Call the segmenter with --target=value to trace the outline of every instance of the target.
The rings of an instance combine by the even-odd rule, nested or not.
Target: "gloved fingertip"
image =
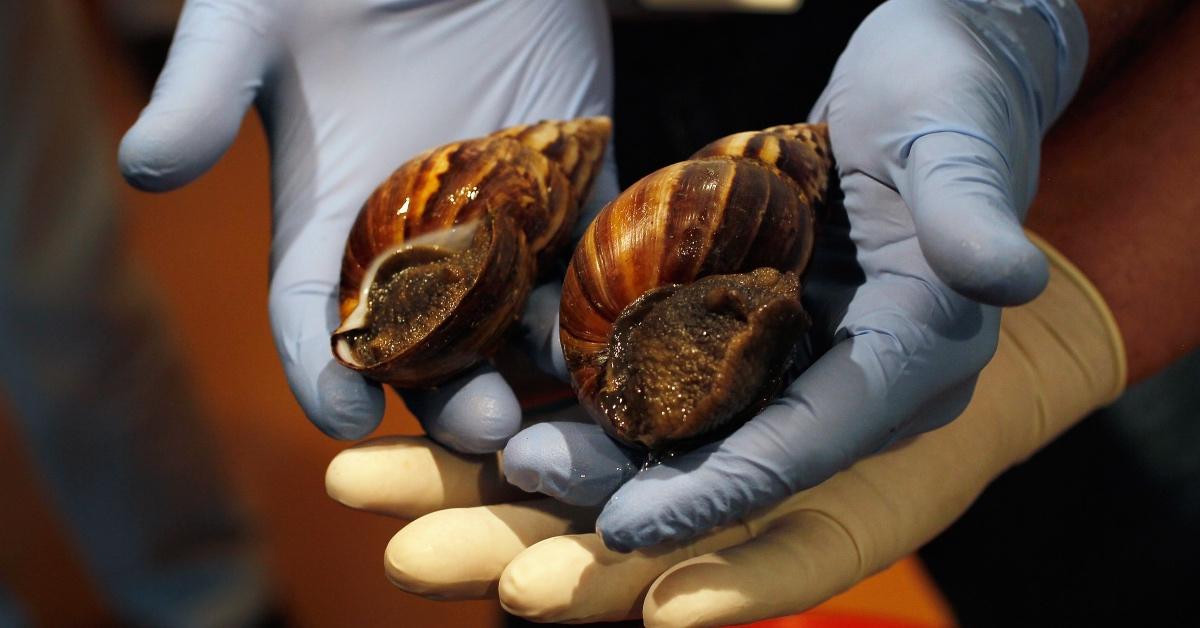
[[[681,540],[686,536],[660,526],[653,513],[647,513],[644,508],[627,507],[625,502],[636,503],[635,500],[628,500],[619,492],[607,502],[596,521],[595,531],[608,549],[622,554],[676,540]],[[658,504],[648,503],[644,500],[639,500],[650,508],[656,508]]]
[[[1043,291],[1050,277],[1046,258],[1023,234],[1017,227],[1012,229],[976,230],[963,233],[942,233],[938,238],[922,232],[921,246],[930,266],[942,281],[965,297],[990,305],[1011,306],[1027,303]]]
[[[310,419],[325,435],[342,440],[357,440],[365,437],[377,428],[383,417],[385,398],[381,387],[331,360],[317,378],[317,407],[312,409],[306,408]]]
[[[598,518],[595,528],[595,533],[600,537],[606,548],[615,552],[626,554],[647,546],[656,544],[651,542],[643,542],[626,532],[619,529],[614,529],[610,526],[606,526]]]
[[[246,111],[260,91],[275,45],[273,17],[278,11],[264,3],[226,2],[189,2],[184,6],[167,59],[156,83],[151,100],[122,140],[118,155],[121,171],[131,185],[147,191],[165,191],[184,185],[207,171],[225,152],[236,138]]]
[[[244,107],[224,105],[219,112],[208,112],[206,119],[196,119],[200,114],[194,111],[167,113],[157,111],[158,107],[153,101],[139,119],[125,134],[118,149],[118,163],[123,176],[129,184],[144,191],[161,192],[178,188],[197,178],[216,163],[233,142],[240,127]]]
[[[543,482],[544,437],[541,433],[547,430],[546,424],[538,424],[521,431],[506,444],[502,458],[504,476],[507,482],[529,493],[542,493],[558,497],[545,491],[553,489],[547,485],[552,483]]]
[[[539,369],[565,382],[569,380],[559,335],[559,323],[558,318],[561,299],[561,283],[552,282],[535,288],[528,296],[525,312],[522,319],[522,326],[524,330],[523,341],[526,350],[532,357]]]
[[[431,390],[406,392],[404,396],[410,410],[422,424],[431,438],[455,451],[472,454],[492,453],[500,450],[520,430],[522,413],[518,400],[502,376],[488,365],[482,367],[460,379]]]
[[[987,139],[984,135],[945,131],[920,136],[911,146],[905,176],[897,176],[902,196],[911,209],[921,250],[930,266],[942,281],[964,296],[991,305],[1004,306],[1021,304],[1037,296],[1048,282],[1048,267],[1044,256],[1028,240],[1021,228],[1020,219],[1028,205],[1028,188],[1010,167],[1010,161],[996,146],[1000,143]]]
[[[143,191],[156,192],[169,191],[187,182],[181,178],[176,152],[169,149],[170,142],[156,133],[151,125],[138,123],[129,129],[121,140],[118,152],[118,161],[122,175],[129,184]]]
[[[638,467],[631,459],[632,453],[620,447],[595,424],[552,422],[537,424],[523,430],[509,441],[504,450],[503,461],[505,477],[508,482],[528,492],[538,492],[572,505],[593,506],[603,504],[620,486],[637,472]]]
[[[469,454],[485,454],[500,451],[512,436],[519,432],[521,411],[518,403],[495,398],[476,398],[471,400],[449,405],[432,421],[425,422],[427,432],[431,438],[457,452]]]
[[[343,417],[313,419],[314,424],[327,436],[340,440],[360,440],[370,435],[379,425],[382,419],[373,419],[359,416]]]
[[[352,448],[339,452],[331,461],[326,470],[325,479],[326,494],[335,501],[352,508],[363,508],[366,502],[361,495],[362,478],[364,465],[360,463],[360,451]]]

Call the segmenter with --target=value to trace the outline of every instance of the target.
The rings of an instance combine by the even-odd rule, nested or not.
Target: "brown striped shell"
[[[810,323],[800,304],[800,280],[812,255],[816,212],[824,205],[832,165],[825,125],[793,125],[729,136],[704,147],[689,160],[669,166],[641,179],[603,209],[578,244],[565,278],[560,314],[560,332],[567,366],[583,406],[612,435],[625,443],[656,450],[729,429],[753,414],[779,390],[799,340]]]
[[[486,137],[452,143],[427,151],[403,164],[369,196],[350,231],[343,262],[339,297],[342,323],[331,338],[335,357],[343,364],[375,380],[401,387],[433,386],[464,371],[495,351],[507,330],[519,316],[538,269],[562,251],[599,168],[612,125],[606,117],[544,122],[503,129]]]

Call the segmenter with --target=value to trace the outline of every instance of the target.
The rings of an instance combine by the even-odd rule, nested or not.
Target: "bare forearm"
[[[1128,347],[1130,382],[1144,378],[1200,344],[1200,295],[1200,260],[1194,250],[1200,238],[1200,123],[1200,24],[1200,3],[1179,13],[1154,46],[1134,59],[1101,90],[1071,107],[1045,141],[1041,190],[1026,223],[1067,255],[1095,283],[1113,311]],[[1080,5],[1118,5],[1117,1],[1099,0]],[[1129,2],[1130,7],[1154,2]]]
[[[1155,37],[1173,17],[1180,13],[1188,5],[1188,0],[1076,0],[1084,15],[1089,34],[1089,50],[1088,63],[1082,91],[1087,92],[1105,83],[1110,74],[1132,55]]]

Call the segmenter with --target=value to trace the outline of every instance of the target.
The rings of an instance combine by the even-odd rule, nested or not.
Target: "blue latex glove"
[[[382,417],[384,398],[381,388],[333,361],[329,333],[338,325],[336,291],[346,235],[363,201],[378,183],[406,159],[430,147],[539,119],[609,114],[611,103],[611,58],[607,17],[600,2],[450,2],[361,0],[317,1],[190,0],[185,6],[167,62],[149,104],[121,143],[120,160],[125,177],[139,189],[169,190],[195,179],[218,160],[236,136],[246,108],[254,102],[262,118],[272,149],[273,228],[269,306],[274,338],[291,388],[306,414],[324,433],[341,438],[360,438],[374,429]],[[430,393],[404,392],[405,401],[435,439],[461,452],[497,451],[520,427],[520,408],[510,388],[489,365]],[[592,208],[616,194],[615,169],[610,158],[594,189]],[[556,308],[529,311],[530,319],[553,319]]]
[[[999,306],[1023,303],[1039,293],[1048,279],[1045,259],[1024,237],[1020,223],[1036,189],[1040,138],[1077,89],[1086,60],[1086,29],[1076,5],[1058,1],[892,0],[865,19],[841,57],[811,119],[828,121],[845,197],[845,212],[833,215],[822,231],[804,296],[815,322],[808,351],[821,357],[786,389],[785,394],[729,437],[640,472],[637,455],[618,446],[593,425],[543,423],[520,433],[505,448],[505,471],[511,482],[579,504],[605,504],[596,526],[609,548],[623,551],[692,537],[815,484],[899,439],[939,427],[957,417],[970,399],[977,374],[993,354],[998,335]]]

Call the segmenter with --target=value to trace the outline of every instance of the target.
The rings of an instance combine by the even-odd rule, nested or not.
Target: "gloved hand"
[[[589,424],[546,423],[525,430],[506,445],[504,465],[509,480],[527,490],[543,492],[573,504],[605,504],[596,526],[608,548],[623,551],[691,538],[803,490],[896,441],[942,426],[959,415],[970,399],[979,370],[990,360],[998,338],[999,306],[1024,303],[1042,291],[1048,273],[1043,256],[1025,238],[1019,225],[1035,192],[1041,137],[1069,100],[1081,79],[1086,57],[1086,29],[1077,7],[1068,2],[1041,1],[891,0],[869,16],[852,37],[811,117],[828,123],[845,199],[845,212],[835,212],[822,228],[805,290],[805,305],[814,320],[811,351],[822,356],[786,389],[783,396],[727,438],[638,473],[636,458]]]
[[[314,1],[191,0],[185,6],[168,59],[148,106],[121,142],[120,165],[130,183],[145,190],[169,190],[195,179],[219,159],[236,135],[247,107],[254,102],[263,121],[272,150],[273,229],[269,307],[275,342],[291,388],[306,414],[324,433],[341,438],[359,438],[373,430],[383,415],[382,389],[332,360],[329,334],[338,324],[336,294],[345,239],[359,208],[373,188],[406,159],[430,147],[539,119],[610,114],[611,66],[606,14],[600,2],[433,2],[412,0],[326,2]],[[496,451],[520,426],[520,408],[510,388],[492,368],[485,366],[435,392],[405,392],[404,400],[434,438],[460,451]],[[611,150],[583,219],[617,190]],[[529,323],[538,329],[552,325],[555,307],[529,310]]]
[[[1111,315],[1095,290],[1075,268],[1047,248],[1051,261],[1049,286],[1033,303],[1006,311],[997,356],[982,373],[976,394],[959,421],[862,461],[824,483],[724,529],[714,531],[685,544],[621,554],[608,549],[595,533],[570,534],[588,529],[593,511],[544,499],[514,503],[497,486],[496,458],[456,458],[419,439],[381,440],[343,452],[330,464],[325,481],[330,495],[345,504],[407,518],[430,512],[396,534],[385,552],[387,577],[405,590],[444,600],[496,596],[510,612],[544,622],[610,621],[642,616],[649,626],[701,626],[739,624],[801,611],[826,599],[918,548],[960,515],[995,476],[1034,452],[1095,408],[1118,396],[1126,379],[1122,342]]]

